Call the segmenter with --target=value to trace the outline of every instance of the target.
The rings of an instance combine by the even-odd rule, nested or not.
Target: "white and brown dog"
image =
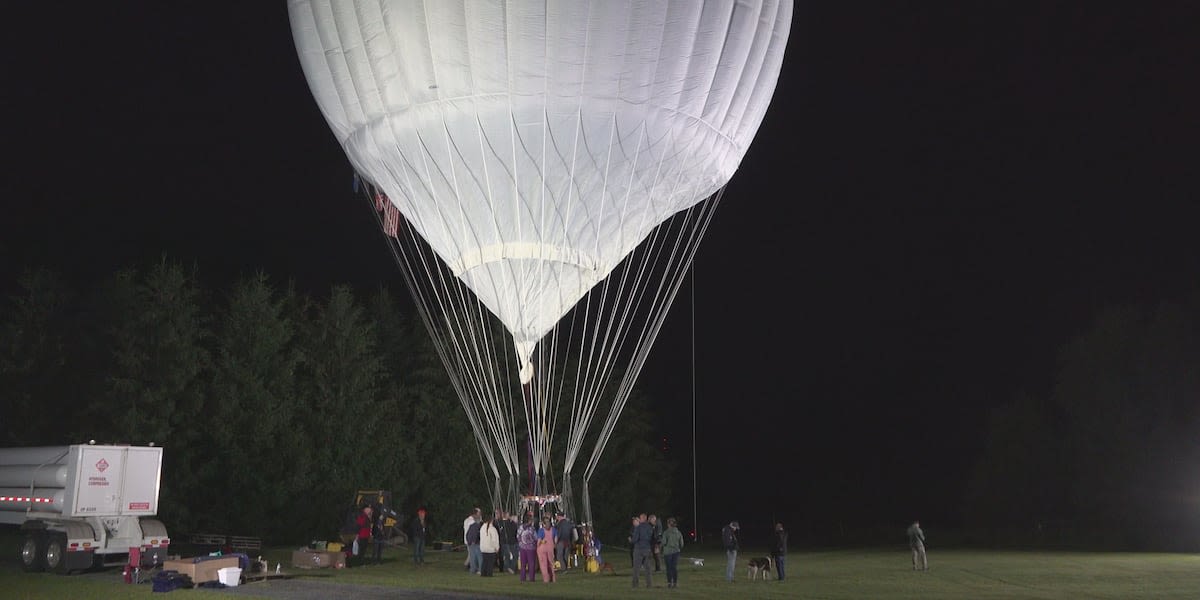
[[[771,579],[772,561],[770,557],[751,558],[748,563],[748,578],[752,580],[758,579],[760,575],[763,580]]]

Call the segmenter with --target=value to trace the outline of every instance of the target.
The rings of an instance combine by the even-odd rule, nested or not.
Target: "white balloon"
[[[527,365],[538,341],[660,223],[721,189],[737,169],[764,115],[778,78],[793,11],[791,0],[664,1],[290,0],[289,11],[299,56],[314,97],[355,170],[383,191],[453,272],[510,331],[522,366]]]

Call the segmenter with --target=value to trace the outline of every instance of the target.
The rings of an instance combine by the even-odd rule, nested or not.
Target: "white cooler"
[[[237,567],[226,567],[217,570],[219,582],[227,586],[239,586],[242,569]]]

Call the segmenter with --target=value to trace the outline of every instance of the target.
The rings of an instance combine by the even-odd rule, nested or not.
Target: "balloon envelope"
[[[505,325],[525,363],[537,342],[662,221],[717,192],[731,178],[758,128],[775,87],[791,22],[791,1],[552,1],[290,0],[289,9],[297,49],[314,97],[354,168],[383,191],[444,262]]]

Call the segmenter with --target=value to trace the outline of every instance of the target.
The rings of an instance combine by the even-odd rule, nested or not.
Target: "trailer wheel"
[[[47,537],[44,553],[44,563],[47,570],[59,574],[65,574],[68,572],[66,556],[67,546],[67,541],[66,534],[61,532],[50,532]]]
[[[44,570],[44,566],[43,557],[45,545],[45,539],[44,532],[40,531],[27,531],[21,546],[21,560],[23,570],[27,572],[39,572]]]

